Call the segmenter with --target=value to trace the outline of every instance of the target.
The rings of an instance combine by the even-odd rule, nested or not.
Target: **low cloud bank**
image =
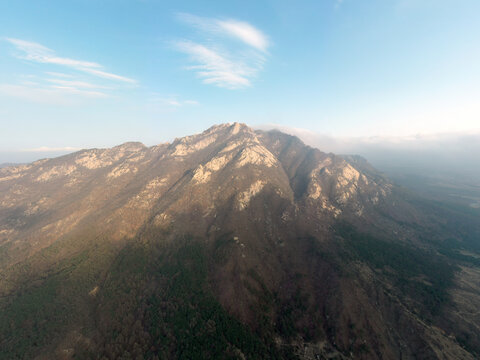
[[[480,132],[425,135],[418,135],[406,137],[354,137],[348,138],[334,137],[299,128],[295,128],[272,124],[258,127],[263,130],[276,129],[298,137],[307,144],[326,152],[332,152],[338,154],[356,154],[365,157],[369,162],[380,170],[389,173],[397,173],[402,172],[421,176],[436,177],[463,178],[467,177],[480,183]]]

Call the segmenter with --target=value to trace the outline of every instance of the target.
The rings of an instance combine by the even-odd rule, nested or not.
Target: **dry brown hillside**
[[[480,322],[478,317],[480,270],[480,224],[474,216],[422,200],[406,190],[398,188],[361,158],[331,155],[305,145],[297,138],[278,132],[255,131],[242,123],[216,125],[200,134],[180,138],[169,144],[147,147],[140,143],[128,143],[109,149],[91,149],[56,158],[0,169],[0,359],[208,359],[287,359],[474,359],[480,356]]]

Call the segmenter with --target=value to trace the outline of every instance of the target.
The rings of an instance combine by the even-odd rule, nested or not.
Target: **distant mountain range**
[[[61,157],[0,169],[0,359],[333,359],[474,359],[480,356],[480,226],[477,213],[424,200],[413,193],[395,186],[361,157],[329,154],[305,145],[297,138],[278,131],[255,131],[242,123],[216,125],[200,134],[180,138],[170,143],[147,147],[140,143],[126,143],[113,148],[84,150]]]
[[[0,166],[0,168],[15,166],[17,166],[21,164],[13,163],[1,163]]]

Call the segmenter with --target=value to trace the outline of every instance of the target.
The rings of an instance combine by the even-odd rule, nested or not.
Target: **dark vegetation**
[[[30,264],[17,269],[17,280],[21,285],[15,293],[0,298],[0,359],[19,359],[32,358],[40,352],[55,353],[55,345],[62,339],[62,348],[72,348],[76,359],[239,359],[243,356],[250,359],[285,359],[295,358],[293,346],[278,346],[274,338],[279,335],[286,341],[293,341],[300,335],[307,341],[316,341],[323,331],[335,333],[335,325],[331,329],[311,307],[308,294],[301,289],[305,275],[292,269],[288,282],[293,289],[288,296],[269,290],[259,273],[252,269],[247,272],[243,285],[257,300],[253,310],[257,317],[253,327],[243,324],[225,310],[214,296],[209,278],[210,273],[215,271],[231,257],[234,244],[232,234],[225,234],[212,243],[190,237],[165,240],[170,235],[166,232],[153,230],[143,234],[120,250],[105,240],[84,241],[81,251],[74,251],[78,238],[46,248],[33,258]],[[397,296],[414,305],[413,310],[425,320],[432,321],[449,301],[448,290],[452,284],[457,262],[478,265],[477,258],[460,253],[461,240],[442,241],[437,251],[417,248],[361,232],[346,222],[336,224],[336,234],[345,240],[342,255],[348,255],[347,260],[367,263],[374,271],[392,284]],[[330,266],[339,275],[344,265],[333,255],[322,251],[317,240],[312,237],[295,241],[313,262]],[[31,271],[40,260],[55,264],[34,275]],[[54,262],[60,250],[72,247],[72,255]],[[80,339],[70,340],[66,334],[78,328]],[[362,353],[360,347],[354,353]]]
[[[232,128],[220,128],[216,142],[179,160],[172,153],[175,145],[165,145],[159,150],[124,148],[115,163],[95,170],[78,167],[78,154],[101,155],[104,150],[84,151],[34,166],[24,177],[2,182],[2,201],[18,205],[2,208],[0,227],[19,231],[0,245],[0,359],[129,359],[290,359],[307,354],[309,358],[421,358],[434,358],[440,350],[462,359],[462,347],[478,355],[479,341],[475,310],[478,306],[477,269],[465,269],[480,265],[480,213],[473,208],[424,200],[409,191],[395,189],[372,207],[371,202],[389,183],[361,158],[348,158],[352,165],[368,176],[368,184],[361,181],[339,187],[346,165],[341,158],[306,147],[297,139],[279,133],[253,138],[251,130],[232,136]],[[195,168],[212,160],[231,140],[242,140],[243,152],[258,140],[276,156],[281,166],[264,167],[227,165],[201,186],[191,180]],[[336,218],[321,203],[308,200],[309,185],[319,185],[327,200],[358,228],[342,221],[331,227]],[[257,179],[268,183],[242,211],[236,212],[235,200]],[[54,177],[48,182],[38,182],[38,174],[61,164],[78,169],[69,177]],[[110,179],[110,170],[136,165],[135,170]],[[339,204],[337,195],[344,190],[352,194],[348,203]],[[358,205],[365,209],[363,217],[348,215]],[[161,179],[162,188],[150,187],[152,179]],[[134,165],[130,161],[135,152],[143,158]],[[67,226],[72,218],[79,218],[77,225]],[[162,224],[171,230],[161,230],[152,224]],[[242,152],[231,153],[236,162]],[[137,237],[121,238],[137,231]],[[43,205],[32,211],[37,200]],[[26,187],[19,194],[17,185]],[[452,287],[457,273],[460,280]]]
[[[75,326],[79,327],[85,325],[85,316],[91,309],[91,299],[88,293],[98,282],[112,258],[114,251],[110,245],[101,241],[95,245],[62,260],[54,261],[61,248],[74,247],[75,240],[82,242],[81,238],[68,240],[62,244],[57,243],[35,255],[27,265],[15,267],[12,277],[18,284],[18,289],[14,292],[0,298],[0,359],[27,359],[34,358],[38,353],[65,335],[65,330]],[[53,266],[40,270],[44,263],[54,262]]]
[[[480,210],[452,204],[447,204],[443,202],[421,199],[410,200],[415,203],[417,207],[428,213],[433,214],[445,220],[437,225],[444,234],[450,235],[440,242],[433,242],[439,253],[463,265],[470,266],[480,266]],[[423,235],[422,240],[432,243],[431,239],[427,236]]]
[[[444,248],[449,248],[453,250],[458,250],[463,249],[469,251],[480,253],[480,210],[459,205],[433,200],[425,199],[404,189],[402,194],[418,209],[429,216],[432,221],[435,225],[434,231],[438,234],[448,234],[447,242],[440,246]],[[432,242],[428,236],[423,236],[421,239],[427,242]]]
[[[102,341],[105,345],[101,348],[104,358],[111,359],[234,359],[241,358],[241,354],[250,359],[281,359],[287,355],[279,351],[264,329],[253,331],[228,314],[214,297],[208,284],[208,272],[214,261],[205,244],[190,238],[181,240],[169,245],[163,245],[150,242],[129,247],[123,251],[114,267],[102,293],[99,309],[104,318],[102,320]]]
[[[106,242],[78,253],[35,275],[28,274],[33,280],[25,283],[18,291],[0,300],[0,359],[30,359],[42,352],[55,354],[55,344],[63,340],[61,348],[71,348],[75,359],[239,359],[244,356],[250,359],[271,359],[296,358],[289,349],[281,349],[274,343],[272,323],[269,319],[262,322],[259,311],[259,326],[253,329],[243,324],[226,312],[213,295],[208,280],[209,271],[221,260],[218,256],[229,243],[226,236],[216,243],[217,251],[210,251],[210,245],[192,238],[177,239],[167,243],[161,238],[167,234],[151,232],[146,238],[138,239],[118,252]],[[57,253],[54,246],[44,250],[38,256],[51,259]],[[72,341],[67,334],[78,328],[78,336]],[[292,312],[287,312],[288,320]],[[98,291],[91,291],[98,286]]]
[[[436,254],[433,250],[429,251],[395,242],[395,239],[387,240],[381,239],[366,233],[358,232],[352,225],[342,222],[336,225],[336,231],[346,242],[346,246],[352,250],[354,259],[365,262],[392,282],[402,297],[406,296],[417,303],[419,308],[419,315],[429,320],[440,312],[443,304],[449,302],[448,290],[453,284],[456,267],[450,260],[443,256]]]

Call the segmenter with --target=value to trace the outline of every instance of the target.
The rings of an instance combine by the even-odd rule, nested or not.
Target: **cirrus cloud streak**
[[[180,40],[174,42],[176,50],[188,55],[189,60],[193,65],[186,67],[186,69],[195,71],[197,77],[201,79],[203,83],[214,85],[221,88],[234,89],[246,88],[252,85],[252,81],[262,69],[268,54],[267,49],[271,45],[266,35],[249,23],[232,19],[205,18],[189,14],[179,14],[178,19],[198,31],[197,39]],[[236,41],[227,41],[232,39]]]
[[[104,78],[134,84],[138,82],[136,80],[101,70],[103,67],[99,64],[94,62],[78,60],[64,57],[57,56],[54,51],[40,44],[24,40],[12,38],[6,38],[5,40],[14,46],[18,50],[24,54],[16,56],[22,59],[39,63],[50,64],[62,66],[75,69],[75,70],[91,74],[95,76]]]

